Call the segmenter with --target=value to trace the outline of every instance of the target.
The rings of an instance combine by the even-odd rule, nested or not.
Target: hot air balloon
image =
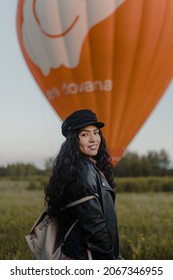
[[[69,0],[19,0],[17,11],[17,30],[20,45],[27,64],[43,93],[62,120],[75,110],[87,108],[93,110],[101,121],[105,122],[104,135],[108,144],[114,163],[122,156],[125,150],[154,108],[165,91],[173,75],[173,38],[172,34],[173,20],[173,0],[166,0]]]

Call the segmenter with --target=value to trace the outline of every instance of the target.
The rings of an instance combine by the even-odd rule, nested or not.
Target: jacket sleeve
[[[83,239],[86,244],[86,247],[91,250],[94,259],[115,259],[114,256],[113,247],[110,233],[106,225],[103,213],[101,204],[99,198],[96,197],[96,198],[80,204],[76,206],[76,213],[79,220],[79,227],[81,228],[82,232]]]

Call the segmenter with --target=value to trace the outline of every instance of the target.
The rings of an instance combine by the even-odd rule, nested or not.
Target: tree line
[[[158,152],[154,151],[150,151],[145,155],[140,156],[138,153],[132,152],[127,151],[118,163],[116,167],[114,167],[114,176],[119,177],[134,177],[157,176],[173,176],[173,169],[170,165],[170,158],[168,153],[163,149]],[[40,169],[33,164],[18,163],[14,164],[9,164],[5,167],[0,165],[0,177],[11,176],[21,177],[25,176],[36,175],[44,175],[49,176],[51,172],[53,162],[53,158],[45,159],[45,166],[43,170]]]
[[[118,177],[135,177],[156,176],[173,176],[173,168],[171,168],[171,163],[169,155],[164,149],[162,149],[158,152],[154,151],[148,151],[146,155],[143,155],[139,156],[138,153],[132,152],[126,152],[117,165],[114,169],[114,175]]]

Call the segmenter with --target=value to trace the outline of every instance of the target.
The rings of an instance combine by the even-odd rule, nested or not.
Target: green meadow
[[[139,260],[143,259],[148,260],[166,260],[170,259],[173,260],[173,221],[172,217],[173,213],[173,192],[145,192],[137,193],[117,192],[116,208],[119,225],[119,229],[121,253],[123,259],[132,260]],[[0,228],[0,260],[24,260],[33,259],[29,251],[24,237],[28,232],[36,218],[45,207],[44,202],[43,190],[31,188],[31,185],[26,181],[0,180],[0,215],[1,219]]]

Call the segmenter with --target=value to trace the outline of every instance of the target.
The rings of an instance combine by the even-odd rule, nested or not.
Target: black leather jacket
[[[104,177],[100,173],[93,163],[89,160],[85,159],[83,162],[83,170],[81,174],[82,184],[83,185],[90,189],[90,194],[96,194],[100,195],[90,200],[68,209],[62,211],[61,216],[61,220],[67,230],[74,221],[78,218],[78,221],[64,244],[62,248],[62,252],[67,256],[73,259],[80,260],[88,259],[87,248],[91,250],[93,259],[100,260],[113,260],[119,258],[119,242],[117,222],[115,211],[115,193],[109,185]]]

